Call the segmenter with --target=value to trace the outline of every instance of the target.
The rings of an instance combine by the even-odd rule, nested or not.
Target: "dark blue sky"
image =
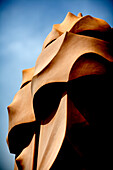
[[[113,1],[111,0],[68,0],[56,0],[58,1],[52,0],[0,0],[0,73],[1,77],[0,82],[0,104],[1,102],[0,109],[0,170],[12,170],[14,162],[14,155],[10,155],[6,144],[6,139],[8,128],[8,120],[7,107],[12,101],[15,94],[19,89],[21,83],[22,75],[21,73],[23,69],[33,67],[38,56],[40,54],[44,39],[46,38],[47,34],[51,31],[53,24],[61,23],[69,11],[76,15],[81,12],[85,15],[89,14],[95,17],[101,18],[105,20],[113,27]]]

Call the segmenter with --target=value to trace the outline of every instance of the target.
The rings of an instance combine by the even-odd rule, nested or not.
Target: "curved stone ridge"
[[[109,124],[111,113],[113,112],[111,100],[113,93],[112,86],[113,88],[113,61],[112,38],[112,29],[107,22],[101,19],[92,17],[91,15],[84,16],[80,13],[76,16],[69,12],[62,23],[53,25],[52,30],[45,40],[43,46],[41,53],[37,59],[35,67],[29,69],[23,70],[22,74],[23,76],[21,87],[15,96],[12,103],[8,106],[9,120],[9,126],[7,140],[10,152],[15,154],[15,169],[34,170],[65,169],[65,167],[68,169],[81,169],[91,169],[88,162],[91,162],[95,167],[98,165],[99,155],[100,154],[104,160],[105,155],[102,150],[104,144],[103,140],[106,133],[99,135],[102,127],[104,130]],[[98,150],[97,137],[99,142],[103,143]],[[99,152],[97,156],[97,151]]]

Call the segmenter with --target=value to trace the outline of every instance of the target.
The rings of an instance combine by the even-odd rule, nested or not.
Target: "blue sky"
[[[1,76],[0,83],[0,104],[1,102],[0,109],[0,170],[12,170],[14,166],[14,155],[10,154],[6,142],[6,138],[8,130],[8,120],[7,107],[12,101],[15,94],[19,89],[21,83],[22,77],[22,73],[21,73],[23,69],[29,68],[34,66],[37,58],[41,51],[44,40],[49,32],[51,31],[53,24],[61,23],[69,11],[76,15],[81,12],[85,15],[89,14],[95,17],[101,18],[105,20],[113,27],[113,0],[81,0],[83,1],[77,0],[56,0],[58,1],[50,0],[0,0],[0,78]]]

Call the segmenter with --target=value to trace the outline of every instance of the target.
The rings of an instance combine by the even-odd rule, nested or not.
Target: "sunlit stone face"
[[[91,169],[88,163],[89,161],[93,164],[95,159],[95,168],[98,163],[99,156],[98,158],[97,152],[102,155],[102,147],[98,146],[97,137],[100,144],[103,139],[103,133],[101,139],[99,135],[102,127],[104,129],[108,123],[111,112],[113,111],[111,105],[111,97],[113,93],[112,88],[113,80],[112,82],[113,71],[112,34],[112,30],[108,23],[103,20],[89,16],[89,15],[83,17],[81,13],[76,16],[69,12],[64,20],[61,24],[53,25],[52,30],[45,40],[40,54],[37,59],[35,67],[23,71],[23,80],[20,89],[15,96],[13,102],[8,106],[9,118],[9,131],[7,139],[7,142],[9,146],[10,152],[15,154],[15,169],[24,169],[28,170],[35,169],[39,170],[58,169],[74,169]]]

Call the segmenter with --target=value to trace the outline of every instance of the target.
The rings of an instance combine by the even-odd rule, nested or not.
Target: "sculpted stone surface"
[[[35,67],[23,71],[23,78],[20,90],[17,93],[14,98],[12,103],[8,106],[9,120],[9,130],[7,140],[10,152],[15,154],[15,169],[34,170],[64,169],[87,170],[91,170],[105,167],[107,158],[109,157],[111,129],[111,116],[113,112],[112,104],[113,88],[113,60],[112,37],[113,32],[108,23],[103,20],[88,15],[83,17],[81,13],[76,16],[69,12],[63,22],[60,24],[53,25],[52,30],[45,40],[42,48],[42,52],[37,59]],[[109,139],[106,144],[105,138]]]

